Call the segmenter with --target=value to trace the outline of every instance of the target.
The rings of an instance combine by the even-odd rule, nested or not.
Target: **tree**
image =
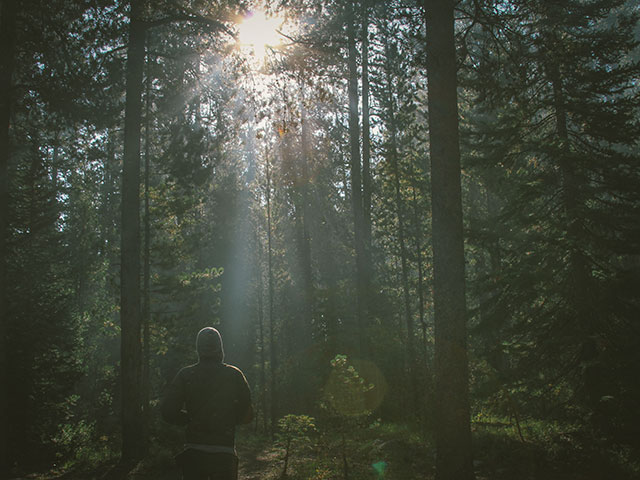
[[[427,34],[427,67],[431,173],[434,280],[436,409],[437,413],[435,428],[437,456],[436,461],[436,478],[445,480],[467,480],[474,478],[471,449],[470,412],[468,394],[468,372],[464,256],[460,170],[456,66],[456,56],[454,40],[454,1],[443,0],[426,4]]]
[[[9,193],[8,170],[10,152],[9,133],[11,113],[11,106],[13,97],[12,80],[14,63],[15,25],[17,5],[17,1],[3,1],[0,8],[0,137],[0,353],[0,384],[7,385],[7,331],[8,321],[7,312],[8,272],[7,268],[8,254],[7,245],[9,206]],[[7,408],[8,402],[8,390],[4,387],[0,395],[0,460],[0,479],[8,478],[8,423],[9,413]]]
[[[130,9],[129,41],[127,51],[125,124],[124,131],[124,151],[122,181],[121,266],[121,366],[122,404],[122,460],[125,464],[139,459],[143,456],[146,446],[144,435],[142,408],[141,347],[140,230],[140,159],[143,78],[145,52],[145,28],[142,17],[145,0],[131,0]]]
[[[394,194],[393,200],[398,236],[398,246],[400,253],[404,313],[407,333],[407,359],[412,402],[410,404],[412,411],[417,411],[419,401],[418,394],[418,380],[416,370],[416,361],[414,335],[414,327],[410,287],[409,282],[409,267],[408,249],[406,237],[406,212],[401,183],[401,175],[399,163],[398,132],[398,124],[396,118],[396,103],[392,73],[392,64],[397,61],[397,53],[395,44],[391,44],[389,31],[385,27],[383,35],[384,39],[385,71],[384,97],[381,103],[384,110],[384,117],[386,121],[387,135],[385,156],[390,168],[390,173]]]
[[[274,303],[275,288],[274,283],[273,260],[272,227],[272,206],[271,199],[272,193],[270,160],[269,153],[265,151],[265,164],[266,182],[265,187],[267,228],[267,265],[269,312],[269,342],[270,376],[269,382],[270,392],[270,424],[272,436],[275,432],[278,415],[278,403],[279,399],[278,392],[279,388],[277,379],[278,363],[278,353],[276,347],[276,325]]]
[[[347,32],[347,44],[349,123],[350,164],[351,184],[351,195],[354,223],[354,235],[356,262],[357,318],[358,326],[358,335],[362,335],[367,319],[367,297],[369,280],[367,276],[366,239],[362,184],[362,166],[360,148],[359,107],[357,57],[356,42],[356,27],[357,17],[354,4],[347,2],[346,26]],[[362,338],[358,338],[358,348],[362,351]]]
[[[2,139],[2,183],[6,188],[2,193],[3,246],[0,260],[5,269],[2,273],[3,306],[2,319],[2,354],[6,361],[0,368],[7,374],[3,391],[8,398],[1,412],[11,414],[2,425],[2,438],[10,438],[1,467],[3,476],[9,466],[17,473],[49,461],[56,456],[55,438],[58,429],[70,407],[67,401],[70,389],[78,377],[78,322],[73,310],[72,293],[72,266],[67,231],[62,227],[67,214],[63,178],[74,151],[71,135],[79,105],[73,101],[66,102],[68,90],[82,74],[69,67],[79,57],[67,56],[66,71],[60,68],[60,57],[69,52],[59,33],[61,26],[74,22],[83,10],[82,6],[66,4],[65,9],[56,1],[44,5],[31,2],[2,2],[2,36],[14,31],[10,39],[3,39],[2,82],[2,110],[3,120]],[[57,74],[69,82],[48,82],[48,76]],[[13,50],[11,55],[22,60],[14,63],[8,51]]]
[[[372,249],[372,233],[371,206],[372,191],[371,158],[371,140],[370,127],[371,123],[369,65],[369,0],[363,0],[361,5],[362,25],[361,55],[362,101],[362,193],[363,211],[364,249],[366,258],[364,263],[368,270],[365,274],[365,278],[371,280],[373,272]],[[370,306],[370,296],[366,303]],[[367,289],[370,294],[371,285]]]
[[[611,422],[612,410],[629,411],[619,405],[638,402],[638,389],[623,387],[627,362],[636,357],[630,353],[637,336],[630,323],[638,303],[626,286],[639,273],[628,255],[639,247],[631,232],[637,231],[637,223],[626,216],[638,210],[638,171],[635,150],[638,134],[635,76],[638,69],[637,42],[632,30],[638,15],[624,2],[584,2],[516,2],[513,9],[480,10],[481,27],[473,32],[467,50],[472,57],[465,75],[465,84],[473,94],[469,111],[469,164],[487,191],[488,203],[482,226],[474,232],[491,260],[490,272],[479,279],[480,315],[477,332],[487,343],[482,349],[500,378],[509,388],[518,385],[520,401],[534,414],[546,417],[549,403],[557,406],[557,415],[580,423],[587,415],[599,432],[619,436],[636,420],[624,413]],[[576,408],[566,409],[559,398],[571,398]]]

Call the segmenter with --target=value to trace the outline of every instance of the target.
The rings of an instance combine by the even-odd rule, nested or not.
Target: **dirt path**
[[[239,480],[266,480],[272,478],[276,478],[279,471],[281,461],[277,452],[273,451],[269,444],[244,443],[240,441],[237,446],[239,461]]]
[[[52,471],[40,474],[31,474],[11,479],[14,480],[119,480],[125,478],[129,480],[178,480],[182,477],[179,470],[170,459],[165,458],[161,462],[156,459],[148,459],[130,472],[117,464],[106,464],[98,468],[87,470],[72,470],[64,472],[56,472]],[[239,473],[238,480],[274,480],[278,478],[282,467],[281,453],[272,447],[271,441],[264,437],[259,438],[247,436],[243,436],[238,439],[237,446],[239,461]]]

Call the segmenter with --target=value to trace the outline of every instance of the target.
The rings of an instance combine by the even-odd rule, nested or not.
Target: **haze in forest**
[[[160,406],[179,369],[197,361],[195,338],[202,327],[214,327],[222,334],[226,362],[242,370],[251,390],[254,421],[236,429],[240,479],[562,479],[633,479],[640,475],[640,144],[640,7],[636,0],[315,1],[94,0],[89,2],[1,0],[0,15],[0,478],[181,478],[173,457],[184,449],[184,431],[161,420]]]

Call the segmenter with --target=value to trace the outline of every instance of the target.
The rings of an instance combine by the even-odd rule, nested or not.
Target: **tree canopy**
[[[242,368],[251,387],[256,418],[242,441],[286,460],[253,478],[474,478],[633,478],[640,473],[640,288],[640,9],[636,0],[287,1],[117,0],[1,0],[0,9],[0,478],[67,473],[88,479],[103,467],[171,472],[171,457],[181,447],[179,433],[161,422],[156,407],[179,368],[195,361],[195,335],[205,325],[222,332],[227,362]]]

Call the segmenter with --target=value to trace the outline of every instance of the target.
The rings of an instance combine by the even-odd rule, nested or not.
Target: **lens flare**
[[[358,416],[375,410],[382,403],[388,387],[385,377],[378,367],[373,362],[363,359],[348,360],[348,371],[351,370],[351,374],[356,374],[361,379],[361,383],[353,382],[338,370],[332,370],[324,389],[328,401],[334,410],[345,416]]]

